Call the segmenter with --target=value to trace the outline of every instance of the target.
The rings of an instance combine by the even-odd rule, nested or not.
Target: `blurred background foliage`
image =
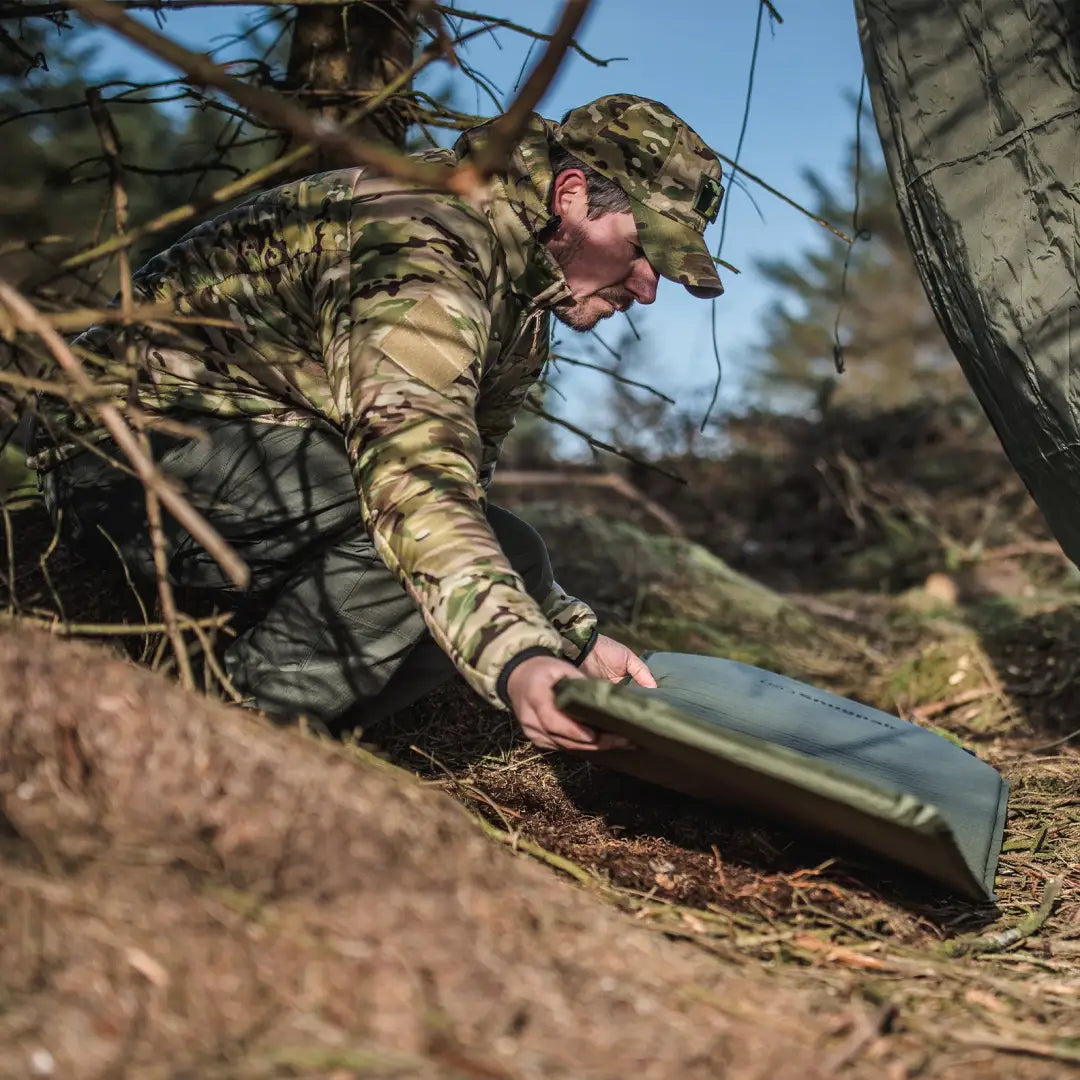
[[[848,223],[854,219],[853,199],[858,192],[858,234],[845,267],[848,245],[823,229],[819,245],[786,258],[758,262],[758,268],[775,289],[778,297],[765,319],[761,354],[753,359],[753,382],[759,399],[785,402],[800,410],[810,406],[822,411],[833,405],[886,410],[921,402],[966,395],[966,383],[941,332],[914,267],[895,202],[891,182],[876,147],[851,147],[848,154],[846,186],[838,191],[812,170],[804,177],[815,197],[809,208],[824,220]],[[842,376],[836,371],[835,346],[841,347],[845,370]],[[873,122],[866,116],[864,129]]]

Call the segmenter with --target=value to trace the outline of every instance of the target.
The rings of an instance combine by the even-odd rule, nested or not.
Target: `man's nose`
[[[638,303],[645,305],[653,303],[656,297],[659,275],[646,258],[639,259],[626,283],[628,289]]]

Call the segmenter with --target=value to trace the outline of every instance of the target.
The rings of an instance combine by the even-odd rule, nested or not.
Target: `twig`
[[[0,624],[5,622],[34,627],[62,637],[117,637],[167,633],[167,626],[163,623],[146,623],[137,625],[124,623],[68,623],[42,617],[7,613],[0,616]],[[196,626],[207,627],[222,627],[232,618],[229,613],[197,620],[178,612],[177,621],[181,629],[192,629]]]
[[[204,211],[226,203],[299,163],[318,147],[315,142],[304,142],[273,161],[218,189],[197,202],[193,201],[169,211],[129,231],[125,237],[114,237],[87,251],[67,259],[59,266],[64,270],[73,270],[100,259],[141,238],[174,227]],[[367,98],[363,106],[351,111],[343,118],[342,125],[347,128],[362,119],[395,93],[435,58],[426,52],[420,55],[415,63],[375,94]],[[174,316],[171,321],[180,321]]]
[[[99,523],[96,528],[113,549],[120,563],[126,582],[136,601],[145,626],[149,626],[149,616],[142,596],[131,575],[129,566],[119,547],[105,528]],[[151,640],[147,632],[140,656],[140,662],[145,662],[148,658]]]
[[[1044,888],[1039,908],[1022,919],[1014,926],[999,933],[970,939],[959,939],[945,944],[944,949],[946,955],[956,957],[1001,951],[1037,933],[1047,921],[1060,895],[1065,877],[1059,876],[1048,880]]]
[[[952,1030],[949,1037],[967,1046],[977,1047],[1009,1053],[1040,1057],[1073,1064],[1080,1064],[1080,1049],[1063,1044],[1056,1044],[1031,1040],[1011,1039],[993,1034],[972,1033],[961,1030]]]
[[[59,332],[77,332],[92,324],[150,325],[188,325],[218,327],[225,329],[236,329],[236,323],[226,318],[178,314],[167,306],[150,304],[134,304],[126,311],[119,307],[76,308],[61,312],[40,312],[41,316]],[[131,247],[130,235],[125,232],[120,238],[126,241],[118,244],[105,254]]]
[[[485,31],[492,28],[506,29],[539,40],[550,41],[551,36],[510,20],[485,14],[466,11],[436,3],[432,8],[440,14],[462,20],[483,22]],[[611,57],[603,59],[587,52],[576,41],[571,43],[571,49],[588,62],[600,67],[605,67],[613,62],[625,60],[625,57]]]
[[[517,142],[530,116],[554,78],[590,5],[590,0],[566,0],[556,28],[550,38],[546,49],[508,110],[492,124],[489,138],[479,153],[475,162],[466,167],[476,170],[476,181],[469,186],[474,187],[503,164],[511,149]]]
[[[556,486],[564,487],[573,485],[609,488],[639,504],[648,513],[660,521],[669,534],[678,537],[685,537],[685,532],[677,519],[662,507],[644,494],[624,477],[611,473],[602,474],[556,470],[497,470],[494,477],[494,485],[547,486]]]
[[[57,514],[53,535],[46,549],[39,557],[39,564],[42,576],[48,588],[60,618],[65,619],[63,602],[56,588],[48,569],[48,561],[55,551],[59,543],[63,514],[63,507],[58,507]]]
[[[520,851],[557,869],[585,885],[594,888],[598,886],[598,882],[588,870],[576,863],[544,848],[538,844],[523,838],[517,832],[505,832],[482,817],[473,814],[475,820],[487,835],[509,846],[515,851]]]
[[[168,576],[168,560],[159,497],[151,485],[144,485],[144,496],[159,602],[168,637],[176,659],[180,683],[185,689],[194,690],[193,672],[185,641],[178,625],[175,598]],[[96,127],[108,169],[113,200],[117,236],[123,236],[127,230],[128,199],[120,157],[121,151],[118,135],[98,90],[91,89],[86,92],[89,111]],[[121,310],[126,320],[130,320],[134,307],[133,285],[128,248],[121,248],[117,254],[119,269]],[[128,366],[133,372],[135,364],[134,351],[128,331],[124,331]],[[149,436],[142,430],[138,442],[147,460],[152,460]]]
[[[985,549],[978,556],[980,561],[1012,558],[1030,554],[1040,554],[1057,555],[1063,558],[1067,558],[1059,545],[1056,541],[1029,541]]]
[[[91,88],[86,91],[88,109],[98,134],[107,166],[113,201],[116,232],[120,235],[126,232],[128,200],[120,158],[121,153],[118,135],[98,89]],[[126,250],[119,252],[120,272],[121,311],[126,321],[130,319],[134,304],[130,271]]]
[[[245,699],[221,666],[215,654],[213,642],[206,630],[198,621],[189,621],[188,626],[198,639],[202,647],[205,665],[218,681],[222,688],[235,704],[241,704]]]
[[[74,237],[62,234],[48,234],[44,236],[27,239],[11,240],[0,245],[0,256],[6,256],[15,252],[28,250],[33,252],[37,247],[73,242]],[[23,113],[14,116],[9,119],[15,119],[31,114]],[[0,120],[0,128],[8,121]]]
[[[598,439],[570,422],[547,411],[531,402],[526,402],[525,408],[536,415],[568,430],[582,438],[591,446],[624,459],[636,465],[649,469],[685,485],[688,481],[681,476]]]
[[[776,22],[782,24],[784,20],[775,7],[771,0],[760,0],[768,10],[770,15]]]
[[[1040,744],[1026,749],[1024,754],[1037,753],[1052,749],[1069,742],[1080,735],[1080,729],[1078,729],[1050,742]]]
[[[447,782],[453,785],[458,795],[475,799],[484,803],[492,809],[499,817],[507,832],[512,832],[512,826],[507,816],[506,811],[478,787],[458,777],[442,762],[429,752],[414,744],[410,744],[409,749],[426,759],[445,775]]]
[[[969,704],[987,697],[996,695],[998,691],[992,687],[983,686],[969,689],[949,698],[929,703],[911,709],[911,715],[920,720],[928,720],[962,705]]]
[[[10,618],[16,614],[18,607],[15,582],[16,576],[16,569],[14,545],[13,526],[9,508],[4,494],[0,490],[0,514],[3,518],[5,537],[5,550],[7,565],[7,589],[8,593],[7,602],[7,614]]]
[[[848,244],[854,243],[854,239],[843,231],[799,203],[748,170],[741,163],[737,165],[739,175],[745,179],[749,180],[789,205]],[[718,158],[735,169],[736,162],[723,154],[717,153]]]
[[[742,119],[732,166],[731,180],[733,185],[739,173],[739,163],[748,123],[759,53],[761,33],[765,6],[759,2],[757,13]],[[716,372],[712,394],[699,426],[699,432],[704,433],[720,392],[723,370],[719,338],[717,312],[717,296],[710,300],[710,338]],[[714,258],[715,262],[722,263],[720,256],[723,249],[729,214],[734,194],[730,191],[724,203],[720,221],[720,234]]]
[[[340,125],[323,117],[315,117],[277,93],[235,78],[205,55],[185,48],[165,36],[128,16],[109,0],[70,0],[72,6],[89,19],[106,25],[152,54],[185,72],[193,82],[220,90],[235,102],[270,126],[290,133],[302,141],[322,149],[346,166],[369,165],[385,176],[452,191],[467,196],[474,193],[479,182],[503,162],[485,154],[482,169],[477,163],[453,168],[421,161],[377,143],[360,139]],[[542,86],[527,86],[530,95],[541,96],[547,82]],[[569,0],[568,7],[587,6],[588,0]]]
[[[168,560],[159,499],[153,489],[147,485],[144,492],[147,517],[160,607],[168,638],[177,662],[181,685],[186,689],[194,690],[194,682],[190,659],[178,622],[178,615],[173,592],[168,577]],[[143,433],[140,440],[145,454],[150,457],[150,446],[148,437]]]
[[[672,405],[676,404],[675,400],[663,392],[648,384],[624,376],[613,369],[562,354],[552,353],[550,359],[601,372],[619,383],[641,389]]]
[[[95,407],[102,423],[129,461],[142,483],[153,489],[167,510],[218,563],[238,588],[245,588],[249,579],[248,568],[218,533],[187,501],[143,453],[134,435],[115,406],[107,403],[100,403]],[[94,385],[70,347],[15,288],[0,277],[0,302],[5,305],[22,329],[41,338],[58,363],[83,393],[93,394]]]

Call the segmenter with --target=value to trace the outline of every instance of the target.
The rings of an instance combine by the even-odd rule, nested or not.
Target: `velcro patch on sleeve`
[[[429,296],[417,303],[405,316],[379,343],[378,347],[408,373],[432,389],[441,390],[450,384],[474,359],[474,351],[444,306],[434,297]]]

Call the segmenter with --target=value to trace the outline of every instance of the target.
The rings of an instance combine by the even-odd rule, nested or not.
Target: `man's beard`
[[[593,329],[599,321],[614,314],[616,309],[626,309],[633,301],[633,297],[624,289],[618,286],[608,286],[584,297],[567,299],[553,306],[552,312],[557,319],[575,331],[586,332]],[[553,256],[565,274],[570,270],[585,245],[584,230],[575,228],[568,230],[560,230],[548,246],[549,253]]]
[[[602,289],[585,297],[567,300],[553,306],[552,312],[558,320],[575,331],[586,332],[593,329],[598,322],[611,316],[617,310],[626,310],[631,300],[621,288],[613,287]]]

